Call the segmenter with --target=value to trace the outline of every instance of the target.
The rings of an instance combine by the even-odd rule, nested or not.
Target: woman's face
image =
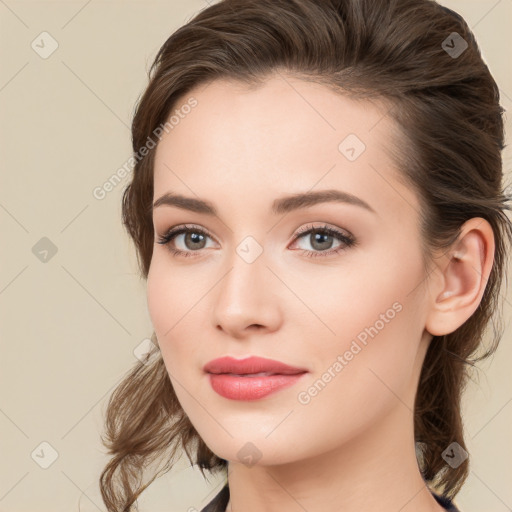
[[[210,449],[224,459],[268,465],[296,461],[345,447],[387,425],[398,435],[412,432],[412,410],[419,372],[431,336],[424,330],[428,297],[419,233],[419,204],[415,194],[399,182],[396,167],[387,154],[394,128],[384,109],[368,101],[355,102],[320,85],[285,76],[273,76],[261,88],[250,90],[234,82],[216,81],[192,91],[175,105],[173,128],[163,135],[156,150],[154,174],[154,202],[167,193],[209,203],[217,215],[208,214],[205,208],[187,209],[185,201],[153,207],[155,245],[147,282],[148,307],[169,377],[185,413]],[[285,387],[261,397],[229,398],[215,391],[203,366],[213,359],[225,356],[241,359],[256,356],[273,359],[308,371]],[[300,194],[318,194],[323,191],[338,191],[341,200],[293,202],[284,198]],[[166,245],[157,243],[169,230],[186,224],[191,231],[177,235]],[[182,250],[184,254],[173,254],[170,249]],[[321,231],[326,227],[336,234]]]

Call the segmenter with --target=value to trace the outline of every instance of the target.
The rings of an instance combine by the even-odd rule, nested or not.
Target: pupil
[[[196,244],[201,242],[203,241],[202,239],[204,238],[202,234],[198,233],[192,233],[188,235],[190,236],[188,237],[192,240],[192,244]]]

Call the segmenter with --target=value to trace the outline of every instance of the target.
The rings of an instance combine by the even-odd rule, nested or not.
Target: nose
[[[279,296],[278,289],[282,284],[267,267],[263,254],[250,264],[237,255],[231,260],[231,266],[218,283],[216,293],[212,295],[213,305],[213,312],[212,319],[215,328],[223,331],[233,338],[242,339],[248,337],[256,331],[267,331],[271,332],[279,329],[283,317],[281,309],[282,301]]]

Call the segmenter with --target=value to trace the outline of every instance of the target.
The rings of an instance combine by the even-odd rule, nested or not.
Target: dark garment
[[[228,483],[226,483],[219,493],[199,512],[225,512],[227,505],[229,501],[229,490]]]
[[[227,505],[229,501],[229,488],[227,482],[219,493],[213,498],[211,502],[206,505],[200,512],[225,512]],[[437,502],[449,512],[459,512],[459,511],[452,502],[451,500],[446,497],[437,495],[431,491],[433,495]]]

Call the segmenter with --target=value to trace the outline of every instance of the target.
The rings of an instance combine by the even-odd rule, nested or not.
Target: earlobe
[[[458,239],[446,253],[438,267],[441,274],[432,286],[432,294],[433,300],[429,307],[425,328],[431,334],[435,336],[445,335],[455,331],[459,327],[471,316],[478,307],[482,298],[491,271],[494,258],[494,236],[492,228],[484,218],[472,218],[463,225]]]

